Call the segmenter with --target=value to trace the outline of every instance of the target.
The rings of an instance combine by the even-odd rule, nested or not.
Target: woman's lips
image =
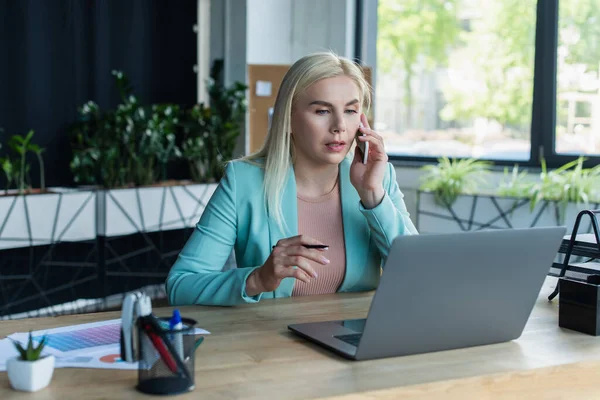
[[[326,145],[327,149],[332,152],[339,152],[343,151],[345,147],[345,143],[343,142],[332,142],[327,144]]]

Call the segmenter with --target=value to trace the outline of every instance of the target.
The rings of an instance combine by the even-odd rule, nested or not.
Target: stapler
[[[120,355],[122,360],[128,362],[134,362],[139,361],[140,351],[138,348],[138,332],[136,324],[139,317],[151,315],[152,311],[151,298],[142,292],[134,292],[127,295],[124,300],[122,308],[121,319],[120,345],[121,353]]]

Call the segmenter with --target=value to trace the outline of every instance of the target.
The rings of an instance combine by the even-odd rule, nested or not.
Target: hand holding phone
[[[358,129],[356,135],[355,139],[357,144],[357,148],[359,148],[362,153],[362,159],[363,164],[367,164],[369,149],[369,142],[363,142],[359,140],[358,139],[359,136],[367,136],[361,133]],[[362,121],[359,127],[363,127]]]

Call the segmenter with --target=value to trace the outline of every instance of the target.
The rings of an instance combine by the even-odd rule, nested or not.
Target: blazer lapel
[[[368,251],[370,239],[370,230],[365,218],[359,210],[359,206],[360,198],[356,190],[350,181],[350,174],[351,159],[345,158],[340,165],[340,189],[342,212],[343,226],[345,242],[346,268],[346,274],[339,291],[347,291],[359,282],[367,263]]]
[[[296,184],[293,165],[289,169],[285,186],[282,195],[282,214],[285,224],[283,228],[287,228],[287,232],[282,230],[278,225],[273,217],[269,214],[269,228],[270,240],[268,252],[270,253],[272,246],[275,246],[280,239],[298,235],[298,221],[297,198]],[[295,281],[295,278],[285,278],[274,292],[275,297],[287,297],[291,296]]]

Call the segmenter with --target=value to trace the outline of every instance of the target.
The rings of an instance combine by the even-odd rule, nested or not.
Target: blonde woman
[[[395,236],[417,233],[407,211],[381,137],[369,127],[365,114],[370,104],[370,89],[359,67],[351,61],[331,53],[316,53],[298,60],[285,75],[275,103],[272,122],[263,148],[254,155],[228,163],[224,176],[206,208],[195,230],[182,250],[167,279],[167,293],[172,304],[234,305],[269,298],[341,292],[373,290],[379,282],[380,270]],[[368,156],[365,165],[360,149],[350,153],[354,140],[368,143]],[[238,268],[221,271],[233,247]],[[363,136],[355,139],[357,131]]]

